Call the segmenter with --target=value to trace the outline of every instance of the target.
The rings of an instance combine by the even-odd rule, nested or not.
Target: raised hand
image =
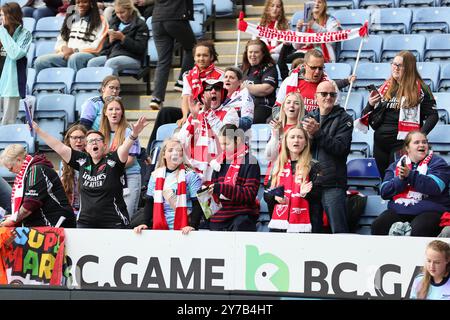
[[[134,137],[138,137],[138,136],[142,131],[149,123],[145,116],[141,116],[138,120],[138,121],[131,125],[132,127],[132,134]]]

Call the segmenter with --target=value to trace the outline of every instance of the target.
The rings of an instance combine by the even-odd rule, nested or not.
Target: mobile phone
[[[401,161],[401,165],[402,167],[406,167],[406,158],[404,157]]]
[[[369,84],[371,85],[366,86],[367,90],[372,91],[377,91],[377,89],[375,85],[373,84]]]

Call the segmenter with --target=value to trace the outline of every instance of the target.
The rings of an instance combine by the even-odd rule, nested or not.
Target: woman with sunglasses
[[[355,121],[356,128],[363,128],[367,129],[367,126],[361,127],[362,123],[368,123],[364,121],[366,118],[374,130],[374,148],[373,152],[382,179],[390,163],[394,162],[394,158],[403,147],[403,141],[409,131],[419,130],[427,135],[433,129],[438,120],[438,115],[436,109],[436,102],[429,87],[425,84],[418,71],[416,65],[416,59],[414,55],[408,51],[401,51],[394,58],[391,64],[391,77],[377,90],[370,91],[368,102],[362,113],[362,121]],[[381,108],[384,113],[378,124],[371,123],[370,113],[377,108]],[[415,119],[409,119],[407,115],[413,113],[421,115]],[[415,109],[414,112],[404,112],[408,109]]]
[[[30,32],[23,28],[22,12],[20,7],[16,2],[6,3],[0,7],[0,75],[0,110],[3,104],[3,118],[1,124],[3,125],[15,123],[18,114],[20,98],[25,98],[26,92],[27,54],[32,41],[32,36]]]
[[[77,221],[77,228],[127,228],[129,224],[129,218],[126,205],[123,196],[123,187],[125,168],[130,149],[148,122],[145,117],[141,117],[136,123],[131,125],[132,132],[114,152],[109,152],[106,144],[104,135],[98,131],[88,131],[86,137],[86,152],[76,151],[42,130],[37,124],[33,122],[33,127],[36,133],[65,161],[74,169],[79,171],[80,201],[80,210]]]
[[[62,167],[61,172],[61,181],[64,189],[75,214],[78,214],[80,206],[80,200],[78,180],[79,178],[79,172],[68,165],[68,163],[64,161],[61,162]],[[77,151],[84,152],[86,145],[86,135],[87,131],[85,127],[82,125],[77,124],[70,127],[66,134],[64,138],[64,144]]]
[[[272,112],[272,107],[275,102],[276,93],[275,91],[278,86],[278,73],[275,64],[265,43],[257,38],[257,40],[248,40],[243,56],[243,60],[241,68],[244,75],[244,81],[241,87],[242,89],[247,88],[250,93],[254,98],[255,109],[254,110],[254,118],[253,123],[266,123]]]
[[[105,137],[105,143],[109,148],[109,152],[115,151],[132,133],[125,116],[125,108],[120,97],[108,97],[103,108],[100,126],[100,131]],[[141,169],[136,157],[140,154],[141,148],[139,143],[139,139],[136,139],[130,149],[126,163],[125,180],[126,184],[124,187],[124,200],[127,206],[127,210],[131,220],[137,211],[141,188]]]
[[[96,96],[88,99],[81,107],[80,124],[84,125],[88,129],[99,130],[101,117],[103,108],[105,101],[108,97],[114,97],[119,96],[121,90],[119,77],[113,75],[109,75],[104,78],[102,82],[100,90],[102,96]]]

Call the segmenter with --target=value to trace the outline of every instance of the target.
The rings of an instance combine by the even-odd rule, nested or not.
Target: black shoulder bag
[[[368,122],[374,131],[375,130],[379,128],[384,120],[384,117],[386,109],[386,104],[382,103],[380,103],[378,107],[374,108],[368,117]]]

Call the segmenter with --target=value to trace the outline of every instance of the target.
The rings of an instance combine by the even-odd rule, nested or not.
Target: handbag
[[[384,117],[386,109],[386,104],[382,103],[380,103],[378,107],[374,108],[368,117],[368,122],[374,131],[375,130],[379,128],[384,120]]]

